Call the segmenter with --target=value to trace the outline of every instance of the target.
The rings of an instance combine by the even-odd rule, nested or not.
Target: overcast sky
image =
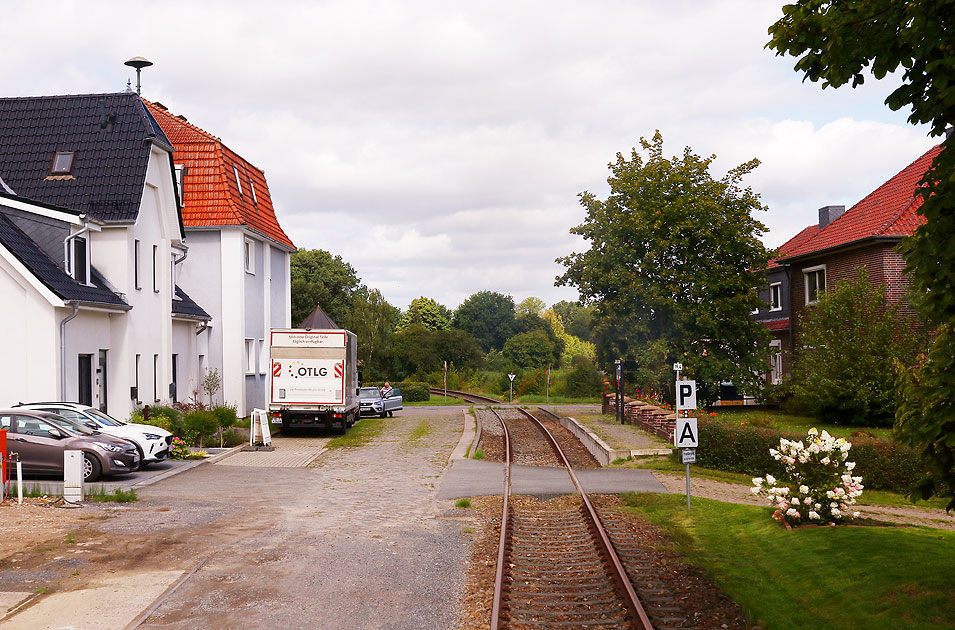
[[[608,162],[660,129],[670,156],[689,146],[699,155],[718,155],[716,176],[755,156],[763,163],[747,180],[769,208],[758,217],[770,228],[765,243],[773,248],[816,219],[816,209],[829,203],[851,206],[934,144],[926,129],[908,125],[905,112],[892,112],[882,103],[895,81],[869,82],[857,89],[823,90],[793,72],[794,61],[765,50],[768,26],[779,17],[783,0],[544,1],[536,2],[363,1],[41,2],[6,3],[0,75],[3,96],[120,92],[136,74],[122,62],[142,55],[156,64],[143,71],[143,94],[210,132],[266,173],[279,220],[297,247],[330,250],[352,264],[365,284],[378,288],[391,303],[404,309],[415,296],[430,296],[452,309],[472,293],[485,289],[552,302],[578,297],[572,288],[553,286],[563,268],[553,260],[587,246],[568,232],[585,218],[576,195],[585,189],[605,198]]]

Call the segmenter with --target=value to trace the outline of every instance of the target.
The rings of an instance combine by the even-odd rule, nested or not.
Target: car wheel
[[[84,482],[95,482],[101,477],[101,465],[99,461],[95,456],[85,453],[84,456]]]
[[[380,419],[381,418],[385,418],[387,416],[387,412],[383,411],[379,414]]]
[[[144,470],[148,464],[144,457],[144,453],[141,447],[137,444],[136,446],[139,457],[139,463],[138,470]]]

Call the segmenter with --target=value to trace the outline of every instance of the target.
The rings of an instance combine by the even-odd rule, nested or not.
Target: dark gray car
[[[64,450],[78,450],[84,452],[84,479],[89,482],[96,481],[100,476],[134,472],[139,468],[139,455],[134,444],[125,440],[93,431],[79,423],[73,423],[62,417],[51,413],[19,409],[15,410],[0,410],[0,428],[8,431],[7,445],[8,453],[17,453],[25,473],[63,476]]]

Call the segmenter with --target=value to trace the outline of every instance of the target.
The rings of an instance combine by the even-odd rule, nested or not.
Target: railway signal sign
[[[677,418],[674,433],[674,445],[678,448],[695,448],[699,446],[699,437],[696,418]]]
[[[695,380],[680,380],[676,382],[676,408],[678,411],[687,410],[695,410],[697,407],[697,390]]]

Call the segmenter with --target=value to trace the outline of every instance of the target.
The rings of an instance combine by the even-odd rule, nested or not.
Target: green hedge
[[[428,383],[415,381],[403,381],[401,382],[391,383],[391,387],[401,389],[402,395],[403,402],[426,402],[430,400],[430,386]],[[369,382],[363,383],[363,386],[371,386],[380,387],[384,385],[383,381],[381,382]]]
[[[777,448],[781,437],[794,440],[804,440],[806,436],[798,433],[788,433],[748,426],[737,426],[701,418],[699,422],[700,447],[697,451],[697,466],[756,476],[763,476],[768,473],[781,478],[785,477],[784,467],[770,456],[769,448]],[[859,437],[848,439],[852,444],[849,460],[857,463],[853,474],[862,476],[864,486],[869,489],[907,493],[920,476],[922,468],[918,452],[911,448],[882,438]]]

